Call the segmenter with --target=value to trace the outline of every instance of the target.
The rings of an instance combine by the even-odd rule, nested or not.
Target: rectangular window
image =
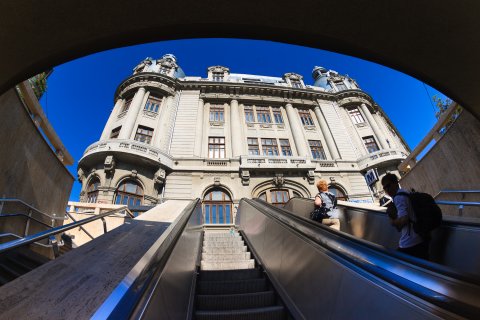
[[[150,95],[144,107],[144,110],[147,111],[151,112],[158,113],[160,106],[162,102],[162,98],[151,96]]]
[[[114,139],[118,138],[120,132],[121,126],[120,126],[116,128],[115,128],[111,131],[110,138],[110,139]]]
[[[338,81],[340,82],[334,82],[335,86],[338,90],[339,91],[345,90],[349,89],[347,87],[343,81]]]
[[[252,106],[245,106],[244,109],[245,117],[245,121],[248,123],[253,123],[254,121],[254,114]]]
[[[272,123],[270,111],[269,107],[257,107],[256,109],[258,122],[261,123]]]
[[[288,139],[279,139],[280,147],[281,147],[281,151],[283,156],[292,156],[292,153],[290,145]]]
[[[271,190],[270,192],[271,204],[278,207],[283,207],[286,202],[288,202],[289,198],[289,195],[288,190],[280,190],[276,189],[278,190]]]
[[[313,126],[314,124],[313,120],[309,111],[307,110],[299,110],[299,113],[301,121],[304,126]]]
[[[270,156],[277,156],[279,155],[277,143],[276,139],[264,138],[262,138],[261,141],[262,147],[262,151],[263,155]]]
[[[308,140],[312,155],[313,159],[327,160],[326,159],[326,157],[321,141],[317,140]]]
[[[281,109],[277,107],[273,107],[272,109],[273,113],[273,118],[274,116],[275,123],[279,124],[283,124],[284,123],[281,111]]]
[[[141,126],[139,125],[137,129],[136,135],[134,140],[148,144],[150,144],[152,139],[153,134],[153,130],[154,129],[143,126]]]
[[[210,114],[209,118],[211,122],[224,122],[224,106],[222,105],[211,105],[210,108]]]
[[[213,73],[212,76],[212,80],[218,82],[222,82],[224,78],[224,74],[222,73]]]
[[[363,137],[364,142],[365,146],[369,153],[371,153],[375,152],[379,150],[378,146],[373,136],[366,136],[368,137]]]
[[[353,107],[348,109],[348,112],[354,124],[364,123],[365,121],[362,115],[357,107]]]
[[[131,104],[132,100],[133,99],[128,99],[127,101],[126,99],[124,106],[122,108],[121,112],[127,112]]]
[[[168,75],[169,71],[170,73],[170,68],[162,66],[161,66],[159,70],[159,73],[162,74]]]
[[[209,153],[209,158],[225,158],[225,138],[223,137],[209,137],[209,143],[208,147]]]
[[[248,151],[249,155],[258,155],[260,154],[259,149],[258,138],[247,138],[248,147]]]

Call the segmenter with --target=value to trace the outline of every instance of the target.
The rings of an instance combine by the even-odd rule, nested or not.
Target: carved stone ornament
[[[228,73],[230,72],[229,68],[222,66],[212,66],[208,68],[208,72],[217,73]]]
[[[284,76],[284,78],[288,78],[293,80],[297,80],[299,81],[303,79],[303,76],[299,74],[295,73],[285,73]]]
[[[178,68],[178,66],[173,56],[169,55],[164,55],[162,58],[157,60],[157,65],[160,65],[164,67],[173,68]]]
[[[83,170],[81,169],[83,168],[78,168],[77,174],[78,178],[78,181],[81,182],[85,179],[85,174]]]
[[[163,184],[165,181],[166,174],[165,170],[161,169],[156,170],[158,171],[154,174],[154,183],[159,184]]]
[[[136,178],[138,174],[137,170],[132,170],[130,175],[132,178]]]
[[[250,179],[250,174],[248,170],[242,170],[241,173],[242,185],[247,186],[249,185]]]
[[[308,183],[313,185],[315,181],[314,171],[313,170],[309,170],[307,173],[307,179]]]
[[[107,173],[113,173],[115,169],[115,160],[113,156],[111,155],[110,155],[106,157],[104,163],[104,171]]]
[[[331,75],[330,78],[330,80],[336,82],[340,82],[344,80],[345,78],[346,77],[336,74],[335,75]]]
[[[214,184],[215,186],[219,186],[220,184],[220,177],[214,177]]]
[[[275,177],[273,179],[273,184],[277,187],[281,187],[283,186],[285,182],[284,179],[283,174],[279,173],[281,174],[275,174]]]

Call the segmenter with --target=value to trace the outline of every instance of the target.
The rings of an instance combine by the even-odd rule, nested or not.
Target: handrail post
[[[27,236],[29,231],[30,219],[32,216],[32,210],[30,209],[28,214],[28,218],[26,222],[24,234],[24,236]]]
[[[50,235],[49,238],[49,242],[52,246],[53,251],[55,259],[56,258],[60,255],[59,254],[58,242],[57,240],[55,236],[56,235]]]
[[[459,216],[462,216],[463,214],[464,205],[462,203],[461,206],[460,204],[458,208],[459,210]]]
[[[106,221],[104,217],[101,218],[101,219],[103,223],[104,234],[105,233],[107,233],[107,228]]]

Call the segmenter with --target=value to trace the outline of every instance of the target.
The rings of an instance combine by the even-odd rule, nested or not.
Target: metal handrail
[[[53,227],[52,226],[37,219],[29,216],[29,215],[22,213],[17,213],[13,214],[0,214],[0,218],[4,218],[15,217],[22,216],[28,219],[31,219],[40,224],[49,228]]]
[[[83,226],[79,226],[79,228],[83,231],[93,240],[94,238]],[[68,212],[66,212],[66,215],[74,222],[78,222],[78,220],[75,220],[73,216]]]
[[[122,207],[122,208],[115,209],[98,215],[93,217],[88,218],[62,226],[57,227],[46,230],[33,235],[27,236],[21,239],[12,241],[4,244],[0,244],[0,253],[6,252],[6,251],[41,240],[66,231],[96,220],[101,219],[107,216],[115,213],[122,210],[126,209]]]
[[[467,206],[480,206],[480,202],[476,202],[458,201],[451,201],[438,200],[434,201],[438,204],[443,205],[450,205]]]
[[[441,190],[432,198],[436,199],[439,195],[447,193],[459,193],[463,194],[472,193],[480,193],[480,190]]]
[[[1,235],[0,233],[0,238],[3,237],[8,237],[8,236],[17,238],[18,239],[22,239],[23,237],[19,235],[12,233],[2,233]],[[51,244],[44,244],[37,242],[32,243],[35,245],[37,245],[46,248],[51,248],[54,246]],[[63,246],[63,243],[62,243],[58,246]]]
[[[64,218],[60,217],[52,216],[48,214],[43,212],[36,208],[32,206],[20,199],[12,198],[0,198],[0,202],[2,205],[3,207],[3,202],[17,202],[32,210],[45,216],[51,219],[58,220],[65,220],[68,218],[62,217]]]

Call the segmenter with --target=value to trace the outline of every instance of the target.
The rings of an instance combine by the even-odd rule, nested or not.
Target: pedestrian
[[[321,223],[330,227],[337,230],[340,230],[340,221],[338,215],[338,211],[336,208],[336,199],[335,195],[328,191],[328,184],[326,180],[322,179],[317,182],[316,186],[319,192],[315,197],[315,208],[325,207],[327,212],[328,218],[322,218]]]
[[[428,253],[429,241],[423,238],[414,231],[412,224],[415,218],[412,204],[409,198],[409,192],[400,188],[397,176],[391,173],[387,173],[381,180],[384,191],[392,198],[396,210],[396,214],[389,214],[389,217],[393,226],[400,230],[401,235],[399,241],[398,251],[423,259],[428,259]]]

